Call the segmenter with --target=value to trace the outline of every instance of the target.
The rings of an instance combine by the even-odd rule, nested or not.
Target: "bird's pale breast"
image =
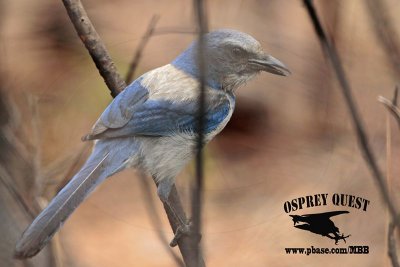
[[[169,136],[159,137],[136,137],[140,144],[140,163],[142,167],[156,177],[169,178],[173,179],[176,176],[192,157],[196,144],[196,135],[192,132],[182,132],[176,131]],[[173,103],[180,101],[197,102],[199,83],[195,78],[178,69],[169,64],[149,72],[142,79],[141,84],[149,90],[150,99],[169,100]],[[225,94],[228,100],[227,105],[227,112],[216,113],[213,119],[219,123],[205,134],[205,141],[208,142],[224,128],[230,119],[234,108],[234,97],[222,91],[207,87],[206,92],[208,96],[212,96],[216,94]]]

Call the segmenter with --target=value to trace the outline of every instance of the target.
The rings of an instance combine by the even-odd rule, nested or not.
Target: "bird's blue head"
[[[290,74],[288,68],[280,61],[264,52],[259,42],[250,35],[234,30],[219,30],[213,31],[205,35],[205,49],[204,58],[206,65],[206,73],[207,85],[213,88],[228,91],[233,91],[252,78],[261,71],[265,71],[274,74],[286,76]],[[189,47],[189,48],[179,55],[171,64],[183,71],[197,78],[199,75],[197,60],[198,44],[196,40]]]

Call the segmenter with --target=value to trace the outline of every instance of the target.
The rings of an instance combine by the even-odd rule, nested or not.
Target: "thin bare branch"
[[[187,28],[175,27],[162,27],[155,29],[153,33],[153,36],[157,35],[170,34],[189,34],[193,35],[194,34],[198,34],[198,32],[192,29]]]
[[[154,15],[151,19],[148,26],[146,31],[142,38],[134,55],[131,62],[127,73],[125,79],[125,83],[128,84],[132,81],[136,70],[143,53],[143,51],[148,42],[153,34],[155,30],[156,25],[160,17],[159,15]]]
[[[393,105],[393,103],[389,100],[382,96],[379,96],[378,99],[378,101],[382,103],[393,115],[397,122],[400,128],[400,110],[397,106]]]
[[[388,99],[382,96],[380,96],[378,97],[378,101],[384,105],[387,109],[393,116],[396,120],[398,124],[398,125],[400,129],[400,110],[397,105],[397,97],[398,87],[396,87],[394,97],[395,98],[391,101]]]
[[[90,147],[90,143],[86,142],[79,152],[79,153],[76,154],[75,157],[70,165],[70,166],[65,174],[58,184],[56,190],[58,192],[69,182],[75,172],[76,173],[79,169],[79,164],[83,159],[86,155]]]
[[[145,198],[144,202],[146,206],[146,210],[155,229],[158,229],[157,234],[159,239],[163,245],[163,246],[177,265],[182,267],[185,266],[181,259],[175,254],[168,244],[170,243],[162,230],[161,232],[162,223],[158,213],[155,206],[154,199],[152,195],[148,177],[141,171],[139,171],[140,180],[141,184],[141,188],[143,189],[143,194]]]
[[[387,183],[389,190],[390,197],[392,194],[392,189],[391,191],[392,179],[391,171],[392,169],[392,152],[391,124],[390,115],[397,107],[398,87],[396,86],[394,93],[393,98],[391,102],[383,97],[379,97],[378,100],[386,100],[383,102],[388,111],[386,115],[387,128],[386,131],[386,142],[387,150],[386,148],[387,156]],[[389,218],[388,233],[388,255],[391,261],[393,267],[400,267],[397,256],[395,235],[396,225],[392,223],[391,218]]]
[[[169,221],[175,235],[178,229],[178,228],[182,226],[181,220],[188,221],[175,185],[171,189],[170,194],[168,198],[169,205],[163,203]],[[195,254],[195,249],[193,248],[193,244],[197,244],[198,238],[191,234],[189,235],[182,235],[177,241],[178,246],[183,258],[186,267],[197,267],[197,264]],[[192,240],[195,239],[196,241]]]
[[[153,35],[155,30],[156,25],[160,17],[159,15],[154,15],[151,19],[148,26],[146,31],[142,38],[134,55],[131,62],[127,73],[125,79],[126,84],[129,84],[134,79],[134,75],[138,65],[142,57],[143,52],[148,42]],[[150,188],[147,179],[146,175],[141,171],[139,171],[141,186],[145,199],[144,203],[145,203],[147,207],[146,211],[148,212],[150,219],[155,229],[161,229],[162,224],[157,212]],[[184,264],[180,258],[170,248],[168,240],[163,231],[157,231],[157,235],[166,250],[177,265],[178,266],[184,266]]]
[[[391,222],[389,225],[388,236],[388,255],[391,261],[393,267],[400,267],[399,261],[398,260],[396,244],[395,231],[397,227],[395,226],[397,225]]]
[[[92,58],[100,74],[103,78],[113,97],[114,97],[126,87],[126,84],[119,74],[105,46],[90,20],[80,0],[62,0],[72,23],[80,38],[84,44]]]
[[[320,41],[321,46],[327,57],[330,61],[335,72],[335,74],[339,82],[341,90],[350,113],[351,117],[358,141],[360,149],[372,173],[373,177],[377,183],[381,196],[388,207],[393,222],[399,225],[398,213],[394,204],[390,198],[388,188],[383,175],[378,166],[375,156],[370,147],[367,135],[360,117],[359,112],[353,99],[351,88],[349,84],[340,59],[335,47],[330,43],[326,36],[314,7],[312,0],[303,0],[317,35]]]
[[[62,0],[72,22],[82,41],[85,45],[93,59],[101,75],[104,79],[113,97],[114,97],[126,87],[126,83],[122,79],[112,61],[104,45],[90,21],[80,1],[78,0]],[[164,206],[173,231],[175,234],[181,222],[176,221],[175,213],[182,218],[186,218],[180,199],[174,184],[169,197],[171,206],[174,210],[173,211],[165,205]],[[193,259],[193,250],[191,249],[192,239],[193,239],[192,235],[184,235],[177,242],[186,266],[196,266],[190,263]]]
[[[30,134],[33,140],[32,145],[32,160],[33,174],[32,174],[35,179],[35,188],[33,189],[35,197],[41,195],[42,189],[43,184],[42,179],[40,172],[41,168],[41,156],[40,133],[40,125],[38,106],[38,98],[30,93],[27,97],[27,101],[30,109],[31,117],[31,129]]]
[[[398,33],[397,28],[393,23],[388,17],[388,8],[385,3],[385,1],[379,0],[367,0],[365,2],[369,15],[373,19],[369,20],[372,24],[374,31],[378,41],[382,47],[385,52],[387,59],[392,66],[392,70],[395,70],[396,75],[400,75],[400,41]]]
[[[12,182],[11,181],[11,177],[8,172],[7,170],[0,166],[0,181],[9,192],[14,199],[22,208],[25,212],[31,219],[35,218],[35,214],[31,209],[27,203],[24,198],[19,192]]]
[[[196,156],[196,176],[192,196],[192,209],[193,231],[195,236],[200,236],[201,234],[202,211],[203,191],[204,178],[203,153],[202,149],[203,147],[204,138],[205,116],[204,117],[205,109],[205,101],[206,96],[205,92],[206,80],[206,70],[205,43],[206,41],[204,35],[208,32],[207,20],[205,10],[205,4],[203,0],[194,0],[194,8],[196,15],[196,19],[198,30],[198,48],[197,61],[199,73],[199,85],[200,83],[199,91],[198,106],[197,121],[198,119],[197,129],[198,137],[197,135]],[[195,266],[205,266],[204,260],[202,258],[201,243],[197,240],[193,238],[192,242],[199,242],[192,244],[195,249]]]
[[[393,105],[397,106],[398,100],[399,88],[398,84],[395,88],[393,97],[392,101]]]

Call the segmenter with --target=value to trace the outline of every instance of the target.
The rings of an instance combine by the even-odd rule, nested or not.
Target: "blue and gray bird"
[[[132,167],[150,174],[156,181],[160,198],[168,205],[168,197],[176,176],[187,163],[193,154],[196,146],[196,138],[199,84],[199,73],[197,61],[198,43],[194,41],[188,48],[169,64],[148,72],[139,77],[114,99],[102,114],[84,140],[96,140],[92,153],[82,168],[71,180],[52,200],[25,231],[16,246],[15,256],[19,258],[33,257],[41,250],[80,203],[105,179],[126,168]],[[259,42],[249,35],[235,30],[216,30],[205,35],[204,59],[206,63],[206,96],[204,138],[207,143],[222,130],[231,118],[235,105],[235,90],[262,71],[285,76],[290,73],[286,66],[278,60],[264,52]]]

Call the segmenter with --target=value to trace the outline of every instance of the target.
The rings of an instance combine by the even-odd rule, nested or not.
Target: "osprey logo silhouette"
[[[339,229],[334,223],[331,219],[331,217],[343,214],[348,214],[350,211],[333,211],[329,212],[321,213],[298,215],[289,215],[292,219],[294,223],[294,227],[300,229],[312,232],[312,233],[324,236],[329,238],[335,240],[336,246],[341,239],[346,243],[346,238],[350,237],[350,234],[345,236],[343,233],[340,233]]]

